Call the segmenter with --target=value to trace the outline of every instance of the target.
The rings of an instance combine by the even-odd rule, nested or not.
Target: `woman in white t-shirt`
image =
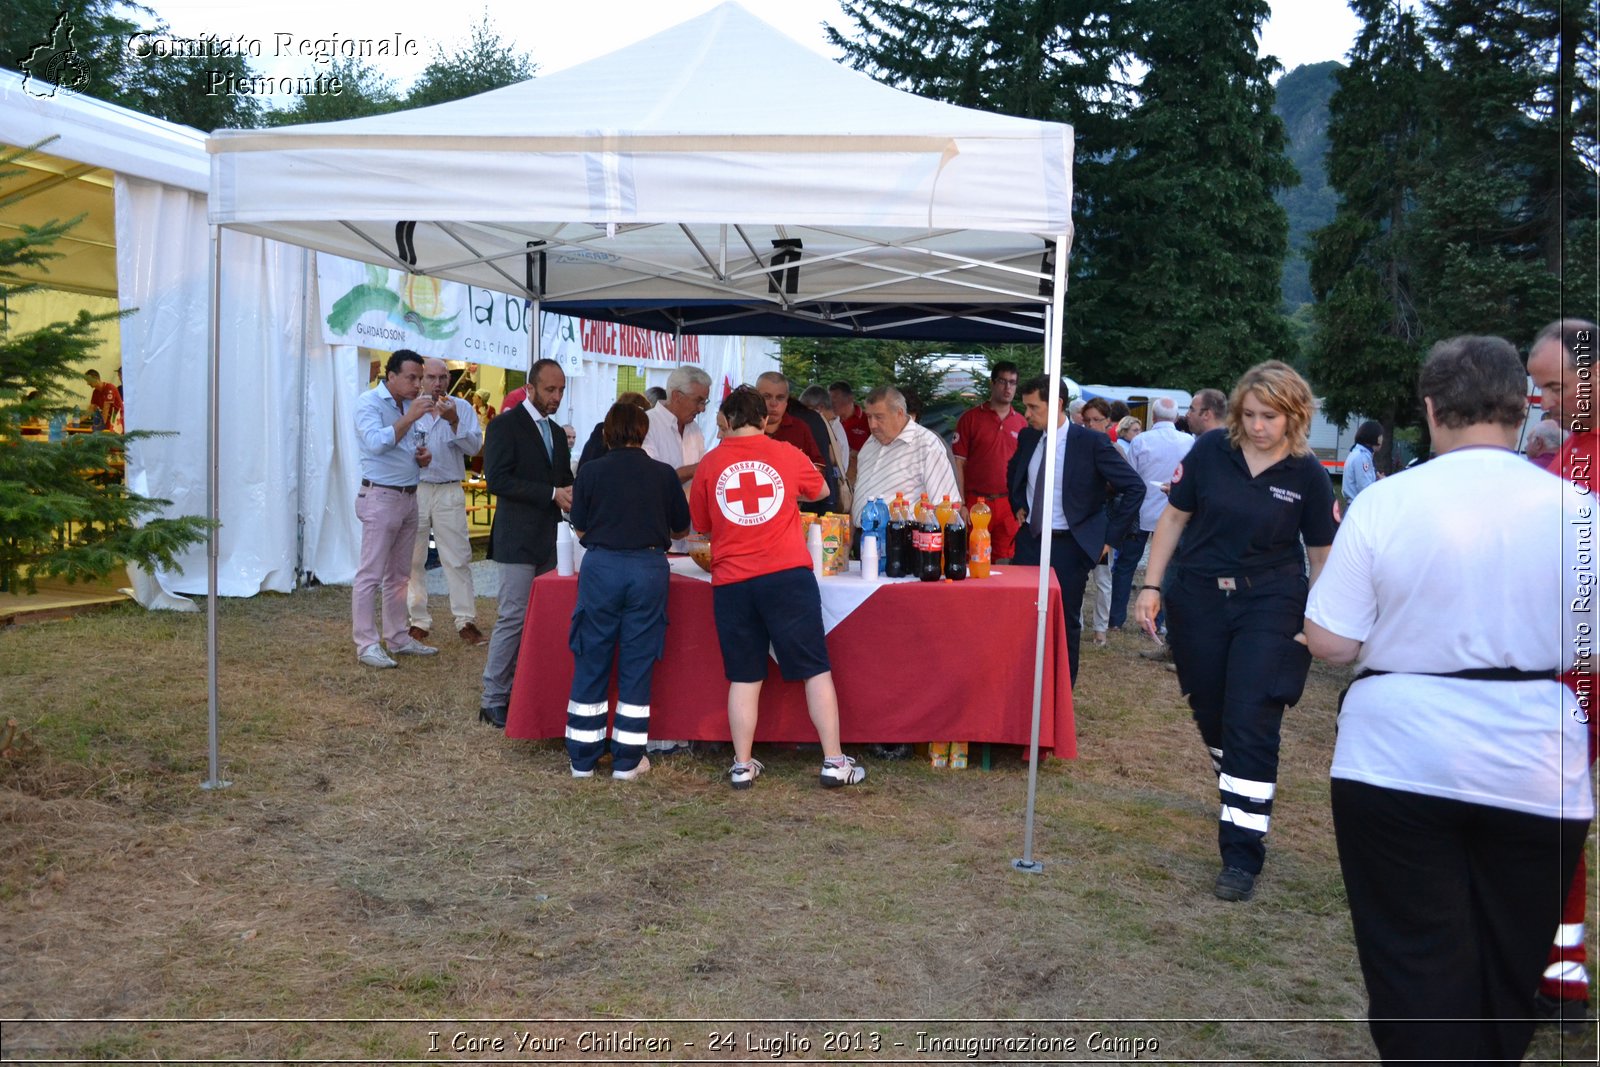
[[[1594,522],[1592,503],[1570,484],[1522,461],[1513,450],[1525,411],[1526,379],[1513,347],[1499,338],[1463,337],[1437,344],[1421,371],[1420,384],[1436,458],[1367,488],[1351,506],[1307,606],[1306,633],[1315,656],[1359,668],[1342,704],[1330,785],[1335,829],[1369,1005],[1370,1031],[1385,1061],[1424,1057],[1456,1062],[1520,1059],[1532,1037],[1534,998],[1566,888],[1592,816],[1585,720],[1574,695],[1556,678],[1593,642]]]

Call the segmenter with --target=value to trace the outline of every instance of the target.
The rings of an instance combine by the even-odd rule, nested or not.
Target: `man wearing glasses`
[[[709,375],[698,366],[684,365],[673,370],[666,381],[667,398],[646,412],[650,426],[642,448],[650,457],[674,467],[686,492],[705,449],[703,432],[695,420],[708,404],[711,383]]]
[[[992,371],[990,392],[987,402],[964,413],[957,423],[952,449],[956,479],[968,508],[981,499],[991,510],[992,560],[997,563],[1011,562],[1017,525],[1007,496],[1006,473],[1008,464],[1017,449],[1018,434],[1027,425],[1024,417],[1012,407],[1018,385],[1019,373],[1015,363],[1003,361],[995,364]]]

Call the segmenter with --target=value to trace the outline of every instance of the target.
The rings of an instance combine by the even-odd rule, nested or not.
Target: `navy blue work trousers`
[[[603,728],[613,663],[617,667],[618,705],[633,705],[629,723],[617,725],[617,732],[642,736],[647,732],[653,667],[664,651],[670,570],[664,552],[655,549],[615,550],[596,547],[584,555],[577,600],[569,632],[569,645],[575,660],[569,699],[573,705],[600,706],[598,713],[574,722],[569,712],[569,726],[586,731]],[[645,744],[621,746],[613,739],[613,767],[627,770],[636,764]],[[604,749],[604,742],[580,743],[568,739],[569,751],[578,743],[581,750],[570,753],[576,766],[588,768]]]
[[[1176,572],[1169,574],[1165,590],[1169,640],[1180,684],[1218,777],[1220,800],[1218,840],[1223,864],[1256,874],[1262,870],[1278,767],[1281,721],[1285,707],[1299,702],[1311,662],[1308,648],[1292,638],[1302,630],[1308,587],[1300,568],[1287,568],[1266,577],[1235,578],[1236,590],[1220,589],[1217,579]]]

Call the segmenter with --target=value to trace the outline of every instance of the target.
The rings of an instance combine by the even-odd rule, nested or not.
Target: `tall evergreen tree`
[[[1092,378],[1104,373],[1135,382],[1191,388],[1226,387],[1243,369],[1266,358],[1292,359],[1294,343],[1280,311],[1279,275],[1286,251],[1287,219],[1273,194],[1297,178],[1286,157],[1283,123],[1272,111],[1275,61],[1258,55],[1257,34],[1269,11],[1266,0],[1194,0],[1181,4],[1140,0],[1140,22],[1144,30],[1137,57],[1148,69],[1138,88],[1139,102],[1120,131],[1128,150],[1110,165],[1109,194],[1089,222],[1099,234],[1094,258],[1076,282],[1069,303],[1077,329],[1067,336],[1067,354]]]
[[[35,274],[60,255],[49,248],[76,224],[77,220],[0,226],[0,262],[0,590],[33,589],[39,577],[63,577],[72,580],[103,577],[125,561],[148,567],[171,566],[178,552],[204,539],[208,522],[198,517],[148,518],[171,502],[137,496],[118,480],[103,475],[127,443],[151,435],[144,432],[72,434],[58,444],[23,435],[24,425],[75,412],[66,383],[79,377],[76,367],[96,347],[95,327],[120,316],[79,313],[74,319],[19,333],[11,328],[11,299],[40,287],[22,280],[21,273]],[[0,174],[17,172],[8,166],[28,150],[14,150],[0,157]],[[0,199],[0,219],[18,198]]]
[[[1552,225],[1552,171],[1560,171],[1560,129],[1542,120],[1535,109],[1545,80],[1555,81],[1552,21],[1540,18],[1538,8],[1550,6],[1529,0],[1429,0],[1425,31],[1446,75],[1433,81],[1430,102],[1438,119],[1438,140],[1427,178],[1418,186],[1416,233],[1420,277],[1416,295],[1425,333],[1430,339],[1464,333],[1492,333],[1522,339],[1551,318],[1559,302],[1559,278],[1553,270],[1562,243],[1559,219]]]
[[[1325,413],[1340,423],[1357,412],[1381,419],[1386,425],[1385,447],[1389,449],[1396,420],[1415,421],[1413,386],[1426,332],[1417,311],[1417,249],[1411,212],[1420,184],[1426,180],[1437,137],[1437,124],[1427,103],[1431,85],[1442,75],[1428,50],[1417,13],[1390,0],[1352,0],[1363,25],[1330,104],[1328,178],[1340,197],[1335,221],[1312,236],[1311,280],[1316,299],[1314,341],[1308,370],[1323,396]]]
[[[1394,0],[1353,0],[1365,24],[1331,109],[1329,175],[1341,198],[1340,215],[1317,236],[1312,279],[1318,302],[1313,372],[1334,418],[1360,412],[1401,423],[1421,421],[1411,396],[1417,365],[1432,342],[1464,332],[1495,333],[1524,344],[1542,324],[1560,314],[1593,316],[1595,307],[1595,25],[1560,0],[1430,0],[1420,8]]]
[[[514,42],[502,40],[486,12],[470,32],[468,40],[448,55],[442,46],[436,46],[434,58],[423,71],[407,95],[405,105],[408,109],[460,99],[534,78],[537,68],[528,53],[515,50]]]
[[[1103,242],[1098,211],[1111,189],[1110,167],[1122,141],[1122,125],[1132,104],[1130,64],[1137,36],[1136,0],[842,0],[851,28],[827,27],[830,41],[845,52],[849,64],[882,82],[910,92],[962,106],[1035,119],[1070,123],[1074,128],[1074,242],[1069,269],[1073,280],[1093,274]],[[1066,331],[1069,343],[1086,326],[1073,300],[1068,299]]]

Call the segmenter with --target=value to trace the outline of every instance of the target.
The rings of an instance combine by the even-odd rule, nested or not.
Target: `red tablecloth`
[[[955,740],[1025,745],[1029,742],[1037,613],[1038,568],[1009,565],[991,579],[933,583],[886,583],[828,634],[827,642],[839,701],[842,739],[847,743]],[[726,685],[713,617],[711,584],[674,574],[670,582],[665,655],[654,670],[650,735],[670,739],[727,740]],[[507,735],[514,738],[562,737],[573,667],[567,634],[577,595],[577,578],[547,573],[534,581],[508,714]],[[1040,737],[1040,746],[1068,759],[1077,754],[1059,586],[1050,578]],[[773,662],[761,694],[757,741],[815,742],[801,684],[783,682]],[[858,581],[841,575],[823,582]]]

